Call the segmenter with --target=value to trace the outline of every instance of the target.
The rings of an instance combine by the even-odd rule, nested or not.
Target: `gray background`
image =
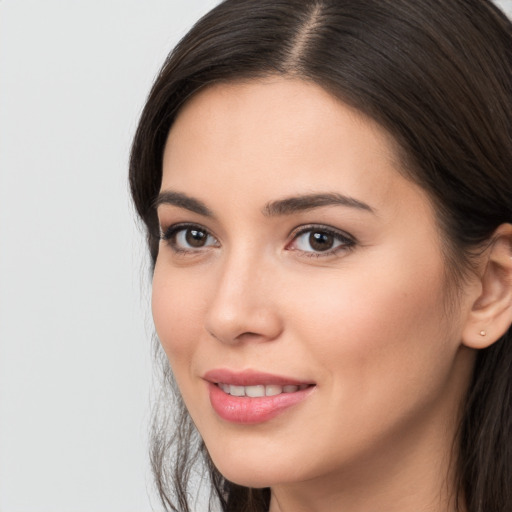
[[[146,436],[151,384],[149,291],[142,238],[136,227],[128,196],[126,176],[130,141],[148,89],[165,55],[198,17],[217,2],[213,0],[0,0],[0,512],[145,512],[151,510],[151,479],[148,468]],[[512,0],[499,2],[512,14]]]

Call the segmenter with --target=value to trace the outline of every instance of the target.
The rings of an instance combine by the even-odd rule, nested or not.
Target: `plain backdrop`
[[[0,512],[145,512],[159,508],[153,492],[146,453],[151,381],[151,322],[145,248],[128,198],[127,167],[130,142],[147,92],[166,54],[197,18],[216,4],[216,0],[0,0]],[[500,4],[511,14],[512,0],[503,0]]]
[[[143,104],[151,84],[168,51],[202,14],[218,2],[214,0],[1,0],[0,9],[0,512],[150,512],[151,479],[146,457],[151,367],[151,328],[145,247],[128,197],[127,168],[130,143]]]

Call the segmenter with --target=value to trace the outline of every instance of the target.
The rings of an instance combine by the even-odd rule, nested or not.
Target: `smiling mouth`
[[[234,397],[246,397],[255,398],[276,396],[285,393],[293,393],[304,390],[312,386],[311,384],[291,385],[286,385],[282,386],[273,384],[263,385],[255,385],[245,386],[233,385],[219,382],[215,384],[218,387],[225,393]]]
[[[277,377],[271,377],[267,380],[262,379],[255,382],[256,378],[249,372],[243,377],[226,374],[223,379],[206,381],[211,405],[218,417],[230,423],[247,425],[267,422],[304,401],[313,393],[316,384],[304,383],[274,382],[285,379]],[[229,379],[236,383],[221,382]],[[271,383],[265,384],[260,383],[265,381]]]

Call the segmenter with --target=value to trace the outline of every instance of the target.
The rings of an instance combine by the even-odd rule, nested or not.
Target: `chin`
[[[296,482],[308,479],[308,475],[304,474],[303,468],[284,454],[276,457],[278,451],[270,450],[266,453],[249,453],[245,450],[238,450],[229,452],[227,449],[222,453],[214,453],[210,455],[215,466],[222,475],[228,480],[238,485],[253,488],[259,488],[272,487],[276,485]]]

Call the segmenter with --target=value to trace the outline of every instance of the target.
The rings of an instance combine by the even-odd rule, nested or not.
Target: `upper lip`
[[[207,372],[203,375],[203,379],[215,384],[220,383],[239,386],[270,385],[277,385],[281,386],[290,385],[295,385],[299,386],[305,384],[309,385],[314,384],[313,382],[289,377],[262,372],[250,369],[242,371],[235,371],[227,369],[214,369]]]

